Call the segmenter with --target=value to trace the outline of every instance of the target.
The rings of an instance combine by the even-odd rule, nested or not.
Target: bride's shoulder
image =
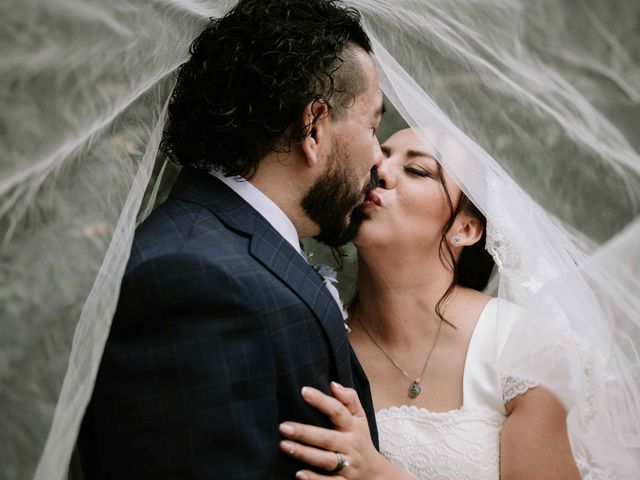
[[[500,319],[499,323],[508,322],[515,322],[522,314],[524,310],[522,306],[500,297],[494,297],[479,291],[461,287],[457,293],[462,301],[463,307],[472,317],[495,317]]]
[[[470,334],[474,330],[477,323],[481,319],[485,317],[487,309],[489,309],[492,302],[492,297],[479,291],[466,288],[458,288],[455,294],[457,301],[456,311],[457,325]]]
[[[457,286],[455,295],[456,295],[463,299],[465,303],[478,305],[483,306],[493,298],[483,292],[465,287],[461,287]]]
[[[480,291],[462,287],[456,293],[462,301],[462,308],[472,316],[477,318],[494,299],[494,298]]]
[[[519,305],[500,297],[495,297],[487,295],[481,292],[471,291],[466,300],[468,305],[472,306],[471,309],[478,322],[488,328],[493,328],[508,331],[515,326],[525,310]]]

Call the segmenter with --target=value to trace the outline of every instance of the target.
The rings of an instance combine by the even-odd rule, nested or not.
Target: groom
[[[278,423],[289,420],[329,427],[326,417],[304,403],[299,391],[305,384],[327,392],[330,380],[357,388],[367,408],[373,439],[377,439],[368,383],[348,344],[340,308],[300,250],[299,238],[314,236],[332,246],[347,242],[358,228],[361,204],[381,154],[375,131],[383,113],[382,96],[370,55],[371,47],[356,12],[330,0],[241,0],[223,19],[213,20],[192,46],[192,58],[180,68],[162,148],[184,167],[169,197],[137,230],[113,322],[90,405],[84,419],[78,446],[86,479],[292,479],[302,465],[278,452]]]

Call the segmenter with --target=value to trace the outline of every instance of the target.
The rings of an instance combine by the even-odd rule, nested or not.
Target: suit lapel
[[[342,315],[335,301],[325,286],[322,278],[290,244],[285,240],[265,221],[260,217],[256,223],[256,227],[251,243],[251,254],[280,279],[303,300],[314,313],[325,332],[337,363],[338,381],[351,383],[351,370],[342,365],[350,356]],[[349,374],[345,379],[344,374]]]
[[[170,196],[203,205],[211,211],[230,228],[251,236],[250,254],[284,283],[312,310],[324,331],[336,362],[338,376],[336,380],[347,385],[352,383],[349,348],[341,313],[335,301],[325,286],[322,278],[290,244],[254,209],[228,187],[221,182],[205,172],[186,167],[182,170]]]

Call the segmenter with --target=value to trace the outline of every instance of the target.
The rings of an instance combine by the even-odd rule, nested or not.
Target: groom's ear
[[[476,243],[480,240],[484,231],[484,228],[480,220],[473,216],[461,212],[457,217],[447,236],[448,243],[453,247],[462,247],[474,245]]]
[[[328,138],[329,108],[326,102],[321,99],[314,99],[306,105],[303,111],[302,120],[303,137],[301,141],[301,147],[309,167],[313,167],[317,165],[324,151],[326,151]]]

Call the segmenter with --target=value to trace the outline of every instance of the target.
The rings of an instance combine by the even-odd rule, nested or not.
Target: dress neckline
[[[465,405],[465,400],[467,396],[465,394],[465,377],[469,369],[468,363],[470,358],[469,353],[475,344],[474,340],[477,336],[478,326],[486,315],[488,311],[488,306],[498,299],[492,296],[484,305],[477,319],[472,331],[465,356],[465,360],[463,368],[462,383],[462,405],[456,408],[445,411],[436,411],[430,410],[424,407],[420,407],[406,404],[389,406],[376,411],[375,414],[377,415],[384,412],[405,411],[415,411],[430,416],[436,417],[440,416],[442,417],[460,414],[468,409]]]
[[[401,405],[387,407],[376,412],[375,414],[378,421],[387,417],[394,418],[401,417],[406,415],[413,419],[417,418],[426,421],[446,424],[464,419],[481,417],[484,420],[491,420],[499,423],[504,420],[504,415],[487,406],[462,406],[458,408],[446,411],[433,411],[426,408],[412,405]]]

